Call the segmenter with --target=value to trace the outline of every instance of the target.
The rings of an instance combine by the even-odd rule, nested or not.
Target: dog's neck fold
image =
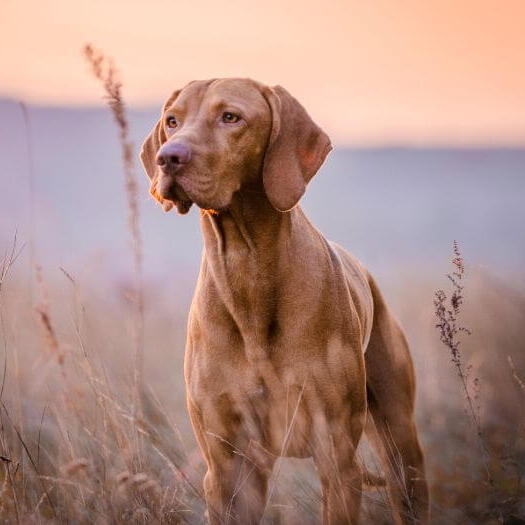
[[[228,209],[220,212],[202,210],[201,218],[205,247],[208,255],[222,257],[228,253],[241,252],[254,256],[266,258],[277,249],[278,240],[291,233],[289,227],[293,212],[283,213],[275,210],[265,196],[262,187],[254,186],[239,190],[235,195]]]
[[[203,211],[200,216],[205,246],[203,264],[204,278],[216,291],[215,298],[221,302],[230,314],[246,343],[254,347],[267,346],[268,334],[276,323],[277,309],[276,299],[283,280],[283,273],[291,269],[293,222],[303,215],[299,208],[283,213],[274,209],[261,191],[251,188],[237,193],[228,209],[218,214]]]

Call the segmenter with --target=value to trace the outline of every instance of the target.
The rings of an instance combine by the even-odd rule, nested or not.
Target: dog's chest
[[[188,386],[193,403],[202,415],[204,423],[213,435],[217,435],[234,443],[239,439],[250,442],[274,455],[285,455],[297,457],[307,457],[310,453],[308,446],[311,424],[310,407],[307,399],[312,396],[305,394],[309,387],[306,381],[293,380],[291,371],[288,380],[264,365],[248,370],[217,364],[214,369],[208,368],[208,374],[203,370],[193,376],[192,380]],[[282,450],[282,445],[286,443],[286,450]]]
[[[191,361],[187,368],[191,370],[188,378],[188,388],[192,403],[199,409],[214,434],[233,438],[238,435],[247,436],[274,454],[280,455],[283,443],[288,443],[284,455],[303,457],[310,455],[311,430],[316,414],[351,413],[341,406],[349,399],[349,394],[355,384],[352,378],[355,368],[348,351],[338,337],[325,343],[326,348],[310,355],[282,347],[274,348],[282,355],[250,360],[244,354],[235,357],[222,352],[210,352],[197,349],[190,351],[188,357]]]

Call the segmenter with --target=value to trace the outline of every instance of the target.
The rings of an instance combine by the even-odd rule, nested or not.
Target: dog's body
[[[413,419],[415,387],[413,369],[404,335],[389,311],[371,276],[341,247],[328,241],[312,226],[297,203],[331,147],[327,136],[311,121],[302,107],[282,88],[271,89],[249,80],[231,79],[192,83],[169,99],[164,108],[163,117],[145,143],[142,158],[152,182],[152,194],[168,209],[175,204],[182,214],[195,202],[202,208],[201,220],[205,246],[200,274],[189,317],[185,372],[191,421],[208,468],[204,484],[210,522],[259,523],[266,510],[267,481],[277,456],[313,457],[321,479],[325,522],[334,524],[358,521],[362,479],[355,452],[365,427],[384,462],[395,518],[404,522],[428,520],[428,495],[422,456]]]

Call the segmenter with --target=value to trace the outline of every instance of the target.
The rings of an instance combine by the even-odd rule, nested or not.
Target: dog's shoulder
[[[339,260],[343,269],[344,275],[349,292],[358,314],[363,331],[363,348],[367,346],[373,321],[374,305],[373,295],[370,284],[371,276],[361,262],[340,245],[332,241],[328,241],[328,245]]]
[[[360,280],[364,280],[368,284],[369,274],[365,267],[358,259],[339,244],[333,241],[326,241],[332,251],[334,252],[341,262],[346,273]]]

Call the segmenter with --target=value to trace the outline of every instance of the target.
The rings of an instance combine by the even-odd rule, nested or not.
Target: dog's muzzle
[[[191,150],[188,145],[178,142],[167,142],[157,151],[156,162],[164,173],[169,174],[175,174],[183,166],[189,163],[191,159]]]
[[[191,149],[186,144],[179,142],[166,142],[159,150],[156,157],[156,161],[163,174],[159,182],[159,193],[165,199],[172,201],[180,214],[184,214],[188,212],[192,205],[192,201],[178,182],[177,184],[176,176],[182,167],[188,164],[191,159]]]

